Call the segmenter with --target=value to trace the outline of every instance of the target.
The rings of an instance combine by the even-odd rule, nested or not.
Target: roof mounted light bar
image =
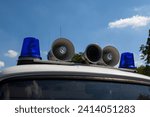
[[[73,62],[72,59],[75,54],[75,50],[73,45],[72,42],[65,38],[60,38],[56,39],[52,45],[52,47],[47,56],[48,57],[48,61],[43,61],[40,55],[40,50],[39,41],[37,38],[31,37],[25,37],[23,43],[21,53],[19,57],[17,65],[32,64],[50,64],[69,65],[73,65],[82,64],[83,66],[83,63]],[[109,67],[110,66],[112,67],[118,64],[120,57],[120,55],[118,51],[115,47],[111,46],[106,46],[103,50],[99,45],[95,44],[90,44],[86,49],[84,53],[81,58],[85,61],[85,64],[90,65],[97,65],[95,66],[101,65]],[[125,52],[127,53],[122,53],[120,63],[119,68],[128,69],[135,69],[133,53]]]

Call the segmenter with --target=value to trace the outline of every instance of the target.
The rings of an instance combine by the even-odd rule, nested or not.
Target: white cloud
[[[5,55],[6,56],[12,58],[13,58],[17,57],[18,53],[16,51],[12,50],[8,50],[7,54],[6,52]]]
[[[112,22],[111,22],[108,24],[109,28],[121,28],[130,27],[134,28],[147,26],[150,22],[150,17],[146,16],[141,16],[137,15],[129,18],[121,19],[120,19],[116,21]]]
[[[0,68],[5,66],[5,63],[2,61],[0,61]]]

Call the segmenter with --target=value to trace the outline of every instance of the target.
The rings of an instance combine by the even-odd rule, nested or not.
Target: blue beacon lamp
[[[121,54],[121,58],[119,68],[133,69],[136,69],[134,62],[134,57],[133,53],[127,52]]]
[[[40,55],[40,53],[39,40],[33,37],[28,37],[24,38],[24,39],[22,47],[21,53],[19,57],[19,59],[42,59]]]

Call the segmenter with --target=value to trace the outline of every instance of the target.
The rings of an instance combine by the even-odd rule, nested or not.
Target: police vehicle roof
[[[36,75],[41,74],[43,75],[51,73],[56,73],[55,75],[59,74],[60,73],[64,75],[70,74],[73,75],[97,75],[107,77],[125,77],[137,79],[137,80],[140,79],[150,80],[150,77],[143,75],[142,75],[135,73],[128,72],[121,69],[114,68],[102,66],[94,66],[76,65],[57,65],[37,64],[33,64],[29,65],[23,65],[15,66],[5,69],[0,72],[0,77],[9,77],[17,75],[21,76],[29,74],[33,75],[36,74]]]

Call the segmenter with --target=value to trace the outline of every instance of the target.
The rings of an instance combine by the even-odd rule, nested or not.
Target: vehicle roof
[[[108,67],[100,66],[93,66],[77,65],[57,65],[37,64],[31,65],[21,65],[10,67],[1,71],[0,74],[0,78],[7,77],[17,74],[26,74],[45,73],[51,73],[55,72],[60,73],[58,72],[64,73],[68,72],[66,73],[83,74],[93,74],[111,76],[128,77],[133,77],[138,79],[136,80],[141,79],[150,80],[150,77],[143,75],[138,74],[120,70],[120,69]]]

